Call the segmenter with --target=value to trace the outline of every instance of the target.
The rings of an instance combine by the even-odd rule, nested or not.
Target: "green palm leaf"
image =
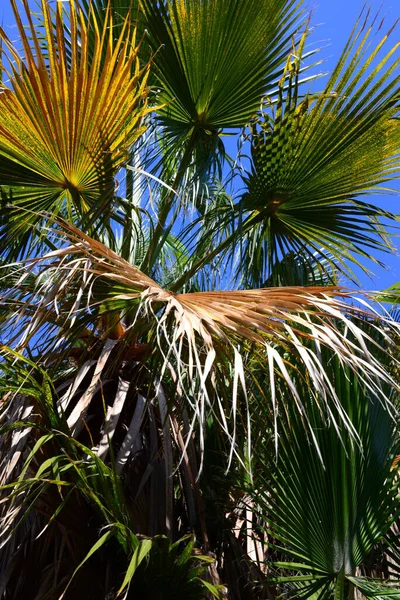
[[[311,256],[303,254],[305,253],[296,254],[289,252],[279,261],[274,263],[270,277],[264,282],[263,287],[300,286],[311,286],[336,285],[338,281],[337,273],[331,261],[323,258],[320,258],[318,254]]]
[[[395,600],[400,600],[400,587],[398,582],[387,582],[387,585],[382,585],[382,582],[366,579],[368,578],[354,577],[348,577],[349,581],[362,592],[362,593],[367,599],[371,598],[375,600],[383,600],[386,598],[392,598]]]
[[[375,28],[361,17],[323,93],[300,98],[298,78],[302,49],[298,50],[299,57],[289,59],[279,87],[279,102],[252,123],[250,130],[251,152],[251,168],[243,179],[246,189],[233,214],[229,214],[226,219],[240,222],[230,243],[241,243],[241,258],[244,265],[244,278],[251,285],[259,285],[271,272],[275,264],[288,252],[302,253],[311,256],[316,252],[349,273],[348,261],[352,261],[366,270],[365,264],[360,265],[359,258],[370,258],[370,248],[390,251],[392,247],[386,233],[384,219],[396,220],[396,216],[362,199],[399,175],[399,158],[400,130],[398,118],[400,77],[396,74],[400,61],[396,54],[399,44],[387,48],[389,33],[378,44],[372,40]],[[286,75],[290,76],[286,92]]]
[[[400,304],[400,283],[397,283],[377,294],[376,299],[381,302],[390,303],[394,305]]]
[[[145,19],[150,35],[150,42],[157,54],[154,58],[154,73],[160,87],[159,100],[166,106],[157,112],[160,121],[165,127],[165,133],[181,144],[186,140],[190,153],[196,152],[205,156],[219,147],[219,134],[221,129],[242,127],[259,108],[262,97],[270,90],[282,63],[290,51],[292,36],[296,29],[299,1],[251,0],[245,3],[240,0],[199,1],[193,0],[164,1],[156,3],[151,0],[142,0]]]
[[[377,398],[371,395],[352,373],[342,367],[336,358],[331,358],[326,365],[341,403],[359,437],[356,443],[344,429],[337,430],[334,417],[309,398],[309,390],[305,387],[301,395],[311,430],[306,432],[301,418],[290,410],[285,415],[281,414],[279,424],[279,453],[277,461],[259,467],[255,480],[259,503],[264,510],[266,520],[271,522],[270,533],[279,545],[279,550],[298,564],[280,563],[275,566],[293,574],[277,578],[280,583],[298,582],[293,596],[309,598],[328,586],[331,592],[315,597],[330,598],[345,598],[350,581],[364,592],[362,581],[352,577],[376,544],[384,538],[400,511],[400,505],[396,483],[397,472],[392,469],[393,460],[399,449],[394,422]],[[257,474],[271,472],[269,481]],[[387,593],[391,589],[382,585],[379,589]]]

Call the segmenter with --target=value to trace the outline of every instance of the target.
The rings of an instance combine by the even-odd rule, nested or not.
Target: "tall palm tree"
[[[384,25],[363,12],[323,92],[307,91],[319,58],[306,49],[313,28],[296,0],[194,0],[119,2],[58,2],[55,11],[43,0],[38,14],[23,0],[24,13],[11,1],[21,41],[16,45],[0,30],[4,53],[0,109],[1,394],[0,483],[1,488],[0,597],[7,599],[110,598],[270,598],[283,594],[311,598],[400,595],[395,529],[398,515],[396,406],[398,325],[370,306],[365,297],[340,285],[340,277],[355,279],[354,268],[365,267],[372,248],[392,252],[391,230],[397,217],[365,198],[399,175],[399,107],[398,45],[390,46],[390,32],[379,40],[373,34]],[[223,137],[241,131],[239,155],[231,159]],[[381,570],[367,567],[379,549]]]

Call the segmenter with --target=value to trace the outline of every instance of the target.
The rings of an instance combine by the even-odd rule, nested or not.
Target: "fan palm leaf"
[[[301,393],[309,420],[312,436],[305,431],[301,418],[290,409],[279,420],[280,451],[276,463],[260,464],[255,477],[256,495],[266,520],[271,523],[269,531],[277,549],[286,557],[287,563],[274,564],[276,568],[286,570],[286,574],[274,581],[292,587],[293,597],[312,598],[349,598],[349,585],[354,585],[369,597],[380,597],[379,592],[396,597],[400,594],[400,582],[394,581],[387,587],[354,576],[375,545],[383,540],[399,513],[400,506],[396,482],[397,473],[392,467],[394,458],[398,452],[398,438],[395,432],[395,423],[377,398],[370,394],[353,373],[342,367],[336,357],[326,364],[342,406],[360,437],[356,444],[341,427],[339,434],[329,415],[321,413],[320,407],[309,398],[309,391],[304,387]],[[315,450],[315,442],[319,448],[320,457]]]
[[[202,182],[217,171],[221,176],[225,153],[221,134],[228,129],[243,127],[259,109],[265,95],[272,91],[280,70],[292,47],[292,38],[298,30],[301,1],[249,0],[245,4],[240,0],[199,1],[193,0],[163,1],[141,0],[150,43],[155,53],[152,72],[158,85],[158,100],[163,105],[154,115],[163,132],[162,139],[161,166],[162,176],[175,190],[184,183],[189,189],[200,177]],[[150,245],[144,264],[147,271],[155,264],[158,247],[162,245],[165,225],[175,200],[174,194],[170,194],[160,203],[153,241]]]
[[[358,198],[397,176],[399,171],[398,149],[400,144],[400,131],[397,115],[399,103],[399,77],[394,75],[400,59],[391,60],[399,44],[389,49],[383,56],[379,55],[390,35],[385,36],[365,61],[365,48],[374,32],[361,19],[322,95],[317,99],[307,98],[298,102],[298,86],[294,79],[285,99],[281,98],[272,121],[267,117],[254,126],[252,133],[252,170],[246,179],[247,191],[243,197],[241,208],[246,215],[244,228],[251,227],[246,246],[248,255],[254,258],[253,273],[262,272],[264,265],[255,254],[255,247],[263,244],[266,262],[271,265],[289,249],[315,251],[328,246],[338,263],[355,255],[368,256],[368,248],[391,249],[381,221],[383,216],[395,217]],[[378,66],[370,70],[373,59],[379,60]]]
[[[190,137],[188,158],[193,154],[202,155],[206,163],[209,156],[223,147],[219,134],[221,129],[242,127],[259,108],[262,98],[275,84],[281,66],[292,48],[292,35],[298,30],[301,0],[286,0],[283,4],[274,0],[251,1],[244,4],[238,1],[204,2],[185,1],[171,2],[164,0],[158,3],[151,0],[136,1],[128,5],[120,0],[100,1],[93,5],[85,0],[82,5],[88,21],[93,17],[101,24],[108,9],[112,12],[117,34],[129,9],[138,17],[138,27],[141,32],[145,27],[148,34],[146,44],[153,53],[153,66],[150,76],[151,85],[156,91],[162,106],[155,114],[165,128],[163,144],[169,136],[181,145],[174,146],[179,155]],[[146,47],[142,49],[142,56],[148,52]]]
[[[372,248],[390,250],[385,218],[394,223],[395,216],[368,202],[366,197],[399,175],[399,45],[373,35],[383,27],[363,12],[323,93],[304,94],[303,72],[310,63],[305,47],[310,31],[301,18],[301,0],[105,0],[56,3],[54,10],[41,0],[42,16],[30,12],[31,0],[22,0],[23,15],[11,0],[21,41],[16,47],[1,29],[3,78],[0,90],[0,416],[0,594],[17,598],[88,598],[180,593],[221,596],[226,582],[233,600],[252,600],[284,594],[319,600],[350,597],[354,592],[377,598],[398,594],[399,583],[370,580],[398,561],[396,548],[389,548],[382,571],[367,571],[379,549],[395,544],[399,519],[397,406],[399,325],[370,306],[367,297],[338,285],[340,273],[350,273],[349,260],[363,265]],[[223,135],[243,126],[237,162],[223,162]],[[196,544],[180,539],[190,530]],[[198,576],[210,564],[205,582]],[[222,166],[233,168],[223,179]]]
[[[310,256],[304,255],[304,253],[296,254],[289,252],[282,259],[274,264],[270,277],[265,282],[263,287],[300,286],[312,286],[334,285],[338,283],[338,278],[337,273],[331,261],[321,259],[318,255]]]
[[[286,0],[282,3],[275,0],[250,1],[245,4],[237,0],[222,0],[218,2],[188,0],[153,2],[149,0],[143,0],[142,5],[154,49],[159,51],[154,60],[154,71],[160,86],[160,99],[166,107],[157,112],[168,134],[175,134],[184,139],[192,134],[192,147],[200,143],[205,144],[215,136],[220,129],[242,127],[259,108],[261,99],[271,87],[281,64],[290,51],[292,35],[295,29],[299,3],[295,0]]]
[[[29,37],[14,0],[12,4],[23,47],[24,58],[20,58],[17,51],[2,29],[1,35],[11,60],[9,86],[0,92],[0,171],[4,222],[1,241],[3,252],[21,252],[21,240],[30,236],[32,226],[39,222],[38,212],[45,210],[73,218],[88,218],[90,223],[109,210],[114,194],[114,179],[117,169],[127,159],[127,150],[143,131],[141,120],[146,111],[148,65],[140,70],[135,35],[128,13],[117,40],[114,36],[112,13],[108,8],[100,30],[93,16],[91,24],[93,36],[89,36],[84,16],[72,1],[68,3],[69,11],[67,17],[59,2],[54,23],[47,2],[41,2],[45,29],[43,39],[39,37],[27,2],[23,2],[28,22]],[[89,41],[94,36],[94,51],[92,62],[88,63]],[[70,55],[66,45],[67,25],[69,29]],[[23,207],[26,211],[21,213],[17,207]]]
[[[298,75],[301,62],[302,47],[297,48],[297,56],[290,57],[280,83],[278,102],[255,119],[250,127],[251,167],[243,178],[245,190],[233,211],[227,210],[226,216],[209,214],[209,219],[218,219],[218,229],[234,222],[232,235],[220,244],[219,249],[236,254],[240,243],[240,268],[238,274],[249,285],[259,286],[270,275],[275,265],[287,252],[302,253],[311,257],[315,253],[350,275],[352,262],[366,270],[365,259],[371,257],[371,248],[389,252],[392,248],[387,232],[386,218],[394,223],[396,216],[363,199],[399,176],[399,162],[400,130],[398,116],[400,94],[398,68],[400,61],[396,54],[399,44],[387,48],[392,30],[378,42],[371,41],[375,32],[374,21],[370,24],[367,16],[362,14],[324,91],[320,94],[300,96]]]

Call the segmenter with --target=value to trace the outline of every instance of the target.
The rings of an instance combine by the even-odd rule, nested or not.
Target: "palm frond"
[[[340,400],[321,361],[320,347],[329,348],[352,371],[358,373],[365,385],[385,403],[387,398],[381,386],[382,381],[396,388],[396,383],[374,355],[378,351],[367,349],[372,339],[356,323],[373,314],[350,303],[353,293],[337,287],[273,288],[238,291],[174,294],[162,288],[153,280],[103,245],[67,223],[60,223],[72,243],[42,257],[26,261],[47,282],[41,297],[34,289],[29,297],[25,289],[20,293],[14,287],[2,300],[14,308],[16,322],[14,340],[21,348],[32,342],[44,323],[49,322],[58,328],[57,344],[47,344],[46,355],[54,356],[54,351],[63,339],[93,336],[102,346],[107,338],[119,339],[125,344],[136,346],[139,336],[157,355],[159,386],[167,371],[178,393],[188,400],[202,431],[206,406],[216,411],[222,426],[234,446],[238,397],[246,388],[246,352],[257,347],[269,376],[269,393],[276,410],[276,387],[278,378],[285,381],[291,398],[302,413],[303,407],[297,389],[296,378],[301,363],[313,387],[312,393],[322,397],[327,406],[332,404],[350,428],[351,424],[341,408]],[[219,380],[219,373],[232,382],[232,393],[228,401]],[[232,422],[228,425],[223,407],[227,400],[231,405]],[[383,331],[382,343],[390,345],[390,336]],[[83,414],[88,402],[83,401],[82,411],[75,410]],[[111,351],[105,345],[102,353]]]
[[[207,589],[216,598],[220,598],[224,587],[204,581],[201,577],[214,561],[213,557],[196,552],[193,541],[188,536],[173,543],[161,534],[152,538],[135,535],[137,524],[128,507],[129,489],[116,474],[113,462],[108,467],[94,450],[69,435],[65,417],[53,394],[52,383],[45,372],[34,363],[18,356],[9,349],[2,348],[0,392],[7,388],[7,397],[3,397],[0,406],[1,438],[0,487],[2,528],[0,538],[1,595],[12,593],[14,598],[21,600],[28,595],[37,598],[80,598],[113,596],[116,590],[127,595],[130,587],[142,590],[143,595],[162,591],[173,594],[175,589],[184,590],[188,597],[203,598]],[[31,573],[31,579],[19,578],[18,568],[24,559],[24,574]],[[99,565],[103,573],[90,585],[90,579]],[[12,461],[5,460],[11,451],[15,453]],[[18,410],[26,413],[17,418]],[[13,368],[15,359],[19,366]],[[34,564],[37,574],[32,571]]]
[[[387,582],[385,586],[382,582],[360,577],[349,577],[349,581],[358,589],[359,589],[366,598],[377,600],[383,600],[386,598],[392,598],[395,600],[400,600],[400,582]]]
[[[149,40],[157,54],[154,59],[154,73],[160,87],[160,101],[166,106],[157,112],[160,121],[165,128],[165,133],[178,143],[188,146],[190,154],[197,155],[197,162],[207,162],[207,157],[213,156],[223,146],[219,134],[222,129],[242,127],[259,108],[262,97],[271,89],[280,67],[291,49],[293,35],[296,30],[300,2],[296,0],[286,0],[282,3],[275,0],[251,0],[245,4],[239,0],[221,0],[217,2],[189,0],[153,2],[149,0],[143,0],[142,4],[147,28],[150,34]]]
[[[257,286],[269,276],[275,264],[288,252],[308,255],[310,259],[316,252],[346,273],[352,273],[351,262],[366,270],[365,259],[378,260],[371,256],[370,248],[389,252],[392,248],[387,232],[387,221],[394,223],[396,216],[361,198],[381,190],[388,181],[398,178],[400,132],[398,116],[400,78],[396,72],[400,63],[398,56],[399,43],[388,47],[391,31],[378,42],[373,41],[375,21],[370,24],[362,14],[323,93],[300,96],[298,78],[302,52],[301,44],[297,51],[298,56],[290,58],[281,81],[278,103],[254,120],[250,128],[251,168],[243,178],[245,191],[232,212],[227,211],[226,220],[237,223],[229,243],[221,244],[221,248],[236,253],[240,243],[241,274],[247,284]],[[218,228],[225,223],[220,214]]]
[[[396,283],[388,288],[378,293],[376,297],[378,301],[392,304],[395,306],[400,304],[400,283]]]
[[[293,597],[310,598],[328,586],[332,595],[336,588],[337,598],[345,598],[350,581],[364,593],[381,591],[384,595],[399,594],[389,586],[368,587],[368,582],[353,576],[377,543],[382,540],[399,514],[400,507],[396,483],[397,474],[391,465],[398,451],[398,439],[395,432],[395,423],[382,405],[348,369],[343,367],[336,356],[325,364],[341,403],[359,437],[357,444],[341,426],[337,429],[334,418],[326,412],[312,399],[306,385],[300,393],[311,429],[306,433],[301,417],[290,409],[285,414],[281,413],[278,426],[280,449],[276,462],[266,453],[257,470],[254,483],[258,502],[264,519],[271,524],[269,528],[272,544],[288,560],[274,565],[286,574],[275,580],[284,586],[300,582],[293,592]],[[343,575],[343,591],[339,592],[340,581]],[[399,582],[393,581],[391,585],[398,588]],[[315,451],[316,444],[320,454]]]
[[[264,283],[263,287],[302,286],[313,286],[334,285],[338,285],[338,274],[331,261],[325,258],[321,258],[317,252],[312,256],[305,255],[304,253],[296,254],[289,252],[279,261],[272,266],[270,276]]]
[[[140,70],[135,33],[128,13],[117,40],[114,33],[112,12],[107,10],[100,30],[94,15],[91,23],[94,39],[93,58],[89,65],[88,58],[90,36],[82,13],[73,1],[68,3],[69,11],[67,16],[61,3],[57,4],[55,23],[48,5],[44,0],[41,5],[45,29],[43,36],[39,38],[28,3],[23,2],[28,24],[28,33],[14,1],[12,3],[24,54],[23,59],[2,29],[1,36],[12,60],[9,74],[10,84],[0,92],[0,171],[3,206],[2,249],[6,254],[19,253],[40,219],[36,214],[44,210],[93,223],[103,214],[109,212],[114,193],[116,170],[127,159],[127,150],[143,131],[141,120],[146,111],[148,65]],[[67,54],[66,35],[71,45],[71,57]],[[17,207],[23,207],[26,212],[20,212]],[[101,60],[103,53],[107,60]]]

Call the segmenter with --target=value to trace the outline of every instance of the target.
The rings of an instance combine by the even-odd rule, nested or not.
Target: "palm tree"
[[[0,107],[1,386],[0,484],[1,488],[0,597],[6,599],[219,598],[250,599],[277,597],[338,598],[400,596],[396,535],[399,505],[397,490],[398,437],[396,424],[398,335],[396,322],[370,306],[364,296],[340,285],[344,277],[356,282],[355,269],[365,266],[373,248],[392,253],[391,232],[397,217],[365,198],[399,175],[399,106],[398,45],[390,46],[390,35],[374,37],[384,24],[363,11],[331,76],[320,93],[307,91],[320,59],[308,47],[310,20],[296,0],[195,0],[77,3],[58,3],[54,12],[44,0],[37,14],[25,0],[23,16],[11,0],[20,37],[17,47],[0,28],[4,52]],[[241,132],[238,158],[230,158],[224,136]]]

